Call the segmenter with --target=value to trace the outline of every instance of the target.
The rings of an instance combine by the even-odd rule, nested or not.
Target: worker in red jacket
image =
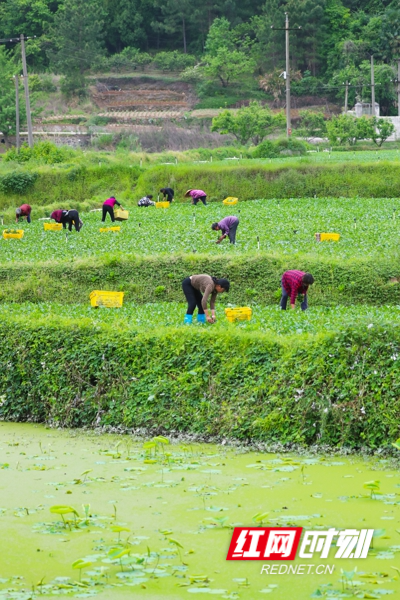
[[[31,223],[31,206],[27,204],[23,204],[18,208],[16,210],[16,223],[18,223],[20,219],[26,217],[28,223]]]
[[[289,270],[284,273],[282,277],[282,295],[280,305],[282,310],[286,310],[287,301],[290,296],[290,301],[291,309],[295,308],[296,299],[299,294],[303,295],[303,300],[301,303],[301,308],[304,312],[308,307],[307,297],[308,287],[314,283],[314,278],[310,273],[306,273],[298,270]]]

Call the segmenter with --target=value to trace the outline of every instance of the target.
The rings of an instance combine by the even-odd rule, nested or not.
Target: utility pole
[[[349,84],[348,80],[346,80],[345,87],[345,100],[344,113],[347,114],[348,110],[348,96]]]
[[[400,59],[398,59],[398,77],[397,75],[398,87],[397,91],[398,97],[398,116],[400,116]]]
[[[19,103],[19,76],[15,74],[14,79],[15,83],[16,103],[16,145],[17,153],[19,153],[20,147],[20,124]]]
[[[371,57],[371,102],[372,106],[371,115],[375,117],[375,91],[374,70],[374,58],[372,54]]]
[[[34,144],[33,139],[32,122],[31,115],[29,94],[28,79],[27,67],[26,63],[25,40],[24,34],[21,34],[20,37],[21,47],[22,63],[25,95],[26,109],[26,113],[28,133],[28,145],[32,148]]]
[[[291,108],[290,85],[290,67],[289,44],[289,21],[288,14],[286,11],[285,16],[285,42],[286,64],[286,111],[287,133],[288,138],[291,134]]]
[[[285,75],[286,83],[286,133],[289,138],[292,132],[291,125],[291,106],[290,83],[290,65],[289,42],[289,31],[294,28],[297,32],[302,27],[292,28],[289,27],[289,19],[288,14],[289,13],[285,12],[285,28],[276,28],[272,25],[270,29],[279,30],[285,30],[285,43],[286,65],[286,77]]]

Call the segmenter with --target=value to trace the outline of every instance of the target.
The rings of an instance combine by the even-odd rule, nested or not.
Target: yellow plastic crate
[[[226,205],[230,206],[235,205],[238,203],[238,198],[232,197],[228,197],[223,200],[223,204]]]
[[[91,307],[122,307],[123,304],[124,292],[117,292],[94,290],[90,295]]]
[[[155,204],[156,208],[169,208],[170,204],[169,202],[165,201],[166,202],[162,201],[160,202],[156,202]]]
[[[123,221],[128,219],[129,215],[129,211],[119,209],[115,211],[115,220],[119,221]]]
[[[252,309],[249,307],[239,307],[235,308],[226,308],[225,313],[228,321],[232,322],[240,320],[250,320],[252,315]]]
[[[102,232],[120,232],[121,228],[120,226],[116,226],[114,227],[100,228],[99,231]]]
[[[47,231],[58,231],[62,230],[62,224],[60,223],[44,223],[44,230]]]
[[[24,230],[20,230],[18,229],[13,231],[16,231],[12,233],[7,233],[7,231],[5,229],[3,232],[3,238],[6,239],[22,239],[24,235]]]
[[[340,234],[336,233],[316,233],[315,235],[316,239],[318,242],[323,241],[336,241],[336,242],[340,240]]]

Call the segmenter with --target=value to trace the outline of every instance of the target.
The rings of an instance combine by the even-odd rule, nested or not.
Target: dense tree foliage
[[[161,51],[173,51],[196,56],[199,63],[204,63],[206,76],[214,78],[225,86],[245,72],[266,78],[264,88],[273,86],[267,75],[283,70],[285,63],[284,28],[285,12],[289,14],[291,30],[290,38],[291,68],[302,75],[292,92],[299,95],[330,93],[344,101],[344,81],[349,81],[349,106],[357,96],[369,99],[369,62],[371,53],[375,57],[377,85],[375,93],[385,115],[393,112],[396,99],[393,68],[400,57],[400,0],[251,0],[205,0],[201,3],[193,0],[62,0],[0,0],[0,37],[5,38],[23,33],[37,37],[26,44],[29,66],[37,71],[54,68],[71,80],[71,68],[62,57],[68,47],[71,56],[79,55],[79,74],[98,63],[101,41],[106,56],[118,55],[127,50],[149,56]],[[213,27],[220,39],[217,48],[212,37]],[[18,53],[16,46],[8,45],[8,49]],[[228,37],[222,37],[224,26]],[[81,42],[84,28],[88,30]],[[275,91],[279,94],[279,79]]]
[[[7,144],[9,135],[15,135],[16,131],[16,114],[15,91],[15,84],[13,80],[13,75],[15,75],[20,79],[18,72],[12,65],[8,58],[4,49],[0,47],[0,130],[2,133],[1,139]],[[20,94],[21,98],[20,107],[20,123],[24,122],[25,115],[24,104],[22,97],[22,85],[20,85]]]
[[[238,143],[242,145],[246,144],[251,140],[254,145],[259,145],[268,134],[285,125],[285,118],[282,113],[273,114],[268,107],[263,107],[257,102],[251,102],[248,107],[244,107],[238,110],[236,114],[228,110],[221,112],[218,116],[213,119],[211,131],[219,131],[222,135],[228,133],[234,135]]]

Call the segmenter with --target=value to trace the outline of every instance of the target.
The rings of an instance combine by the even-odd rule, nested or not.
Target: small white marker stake
[[[259,236],[257,236],[257,248],[259,251],[260,247]]]
[[[357,227],[357,220],[358,219],[354,218],[354,229],[358,228]]]

